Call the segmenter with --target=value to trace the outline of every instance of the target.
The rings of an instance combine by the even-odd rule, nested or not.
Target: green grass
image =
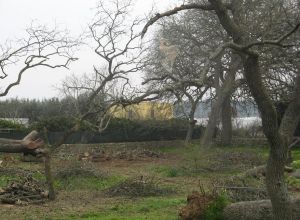
[[[295,160],[300,160],[300,148],[294,148],[292,151],[292,155],[294,160],[297,161]]]
[[[0,177],[0,186],[1,188],[6,187],[9,182],[15,180],[19,180],[19,178],[15,176],[3,175],[1,176]]]
[[[295,169],[300,169],[300,160],[294,160],[292,164],[292,167]]]
[[[55,187],[60,190],[66,190],[70,191],[79,190],[103,190],[116,184],[124,180],[124,178],[119,176],[111,176],[106,178],[88,177],[75,177],[73,176],[68,178],[60,180],[55,180]]]
[[[175,167],[166,166],[160,165],[162,166],[155,166],[150,168],[150,172],[151,171],[156,174],[158,174],[163,177],[176,177],[180,175],[181,175],[179,168]]]
[[[140,200],[124,201],[115,205],[106,207],[102,211],[96,212],[89,212],[79,215],[81,216],[72,215],[62,219],[64,220],[78,220],[82,219],[89,220],[141,220],[145,219],[150,220],[167,220],[178,219],[178,208],[185,205],[186,201],[185,198],[148,198]]]

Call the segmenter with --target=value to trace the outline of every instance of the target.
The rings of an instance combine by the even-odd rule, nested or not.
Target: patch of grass
[[[112,176],[104,178],[92,177],[85,177],[87,178],[81,177],[71,176],[68,178],[57,180],[59,179],[55,180],[55,187],[62,190],[72,191],[77,190],[103,190],[112,186],[118,183],[123,180],[123,178],[118,176]]]
[[[179,169],[175,167],[163,166],[157,166],[150,169],[152,170],[152,171],[159,174],[164,177],[176,177],[180,175],[180,171]]]
[[[292,150],[292,154],[293,158],[295,161],[300,160],[300,148],[295,148]]]
[[[147,198],[140,200],[128,200],[112,206],[106,207],[103,211],[97,212],[89,212],[76,216],[73,215],[62,219],[65,220],[79,220],[83,219],[88,220],[141,220],[174,220],[178,219],[178,208],[183,205],[187,201],[183,198],[164,198],[161,197],[157,198]]]
[[[0,187],[3,188],[1,187],[6,187],[9,182],[12,181],[18,180],[21,178],[14,176],[3,175],[1,176],[0,177]]]
[[[295,169],[300,169],[300,160],[294,160],[292,164],[292,167]]]
[[[45,173],[38,172],[34,172],[32,175],[33,178],[40,181],[45,181],[46,179],[45,175],[43,174]]]
[[[70,191],[79,190],[102,190],[107,188],[113,185],[118,183],[124,179],[118,176],[111,176],[101,171],[93,166],[93,164],[86,164],[78,162],[73,162],[58,171],[56,171],[54,177],[55,181],[55,185],[58,189]]]

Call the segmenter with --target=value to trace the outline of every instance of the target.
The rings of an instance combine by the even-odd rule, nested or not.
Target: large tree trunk
[[[216,67],[216,77],[214,82],[216,90],[216,99],[212,106],[211,112],[210,114],[208,123],[204,134],[201,141],[201,146],[209,146],[212,142],[218,122],[220,118],[221,112],[226,114],[230,118],[225,118],[225,120],[229,120],[224,122],[228,133],[223,135],[227,135],[227,143],[231,143],[231,136],[232,130],[231,126],[231,114],[230,99],[232,94],[241,81],[235,79],[236,73],[239,68],[240,64],[240,58],[234,51],[231,55],[231,60],[229,65],[229,69],[225,77],[224,76],[223,69],[221,61],[221,57],[218,61]],[[220,77],[222,76],[224,77],[222,86],[220,86]],[[223,108],[226,112],[226,113],[222,111]]]
[[[219,120],[220,111],[221,103],[222,102],[221,97],[218,97],[216,101],[213,103],[210,114],[208,122],[204,133],[201,140],[201,146],[210,146],[213,141],[213,138],[215,134],[216,130],[217,124]]]
[[[284,168],[287,156],[287,142],[283,140],[282,136],[279,134],[279,130],[277,116],[275,108],[263,84],[259,66],[258,56],[252,55],[248,55],[247,57],[243,57],[243,61],[245,70],[245,76],[252,94],[258,106],[262,118],[263,130],[267,138],[270,145],[270,153],[267,165],[266,180],[266,185],[272,204],[274,216],[274,219],[281,220],[291,220],[291,213],[290,200],[287,191],[287,187],[284,178]]]
[[[288,138],[282,136],[283,133],[290,132],[291,129],[280,129],[284,132],[279,132],[277,116],[275,108],[264,86],[259,66],[258,55],[251,51],[247,50],[248,51],[240,51],[240,55],[243,61],[244,73],[249,88],[256,102],[261,115],[264,134],[266,135],[270,146],[270,153],[267,165],[266,182],[267,188],[272,204],[274,219],[277,220],[292,220],[291,212],[290,201],[287,191],[287,188],[284,179],[284,167],[287,155],[287,148]],[[233,8],[232,11],[233,19],[229,14],[225,6],[221,0],[209,0],[215,10],[221,24],[226,31],[233,39],[234,43],[241,45],[247,45],[249,33],[245,33],[243,29],[238,25],[241,19],[240,8],[241,1],[235,0],[232,4]],[[289,128],[290,128],[289,124],[293,122],[291,117],[285,121]],[[298,108],[298,113],[294,112],[294,116],[299,120],[300,108]],[[298,94],[294,94],[300,99],[298,89]],[[283,124],[281,127],[285,127]]]
[[[221,120],[222,124],[221,139],[221,144],[225,146],[231,145],[232,135],[232,112],[230,96],[229,96],[227,97],[226,97],[223,103],[221,111]]]
[[[234,90],[236,86],[236,84],[234,80],[235,76],[235,72],[233,71],[231,72],[230,72],[226,78],[224,83],[220,89],[220,93],[219,91],[217,95],[217,100],[213,103],[207,126],[201,141],[201,145],[204,146],[209,146],[212,142],[216,127],[217,127],[217,123],[219,120],[221,109],[227,96],[230,100],[231,95]]]
[[[220,77],[223,73],[222,66],[221,57],[219,57],[216,64],[215,68],[214,85],[216,92],[216,100],[214,100],[212,104],[208,122],[205,130],[203,135],[201,139],[201,146],[209,147],[212,144],[214,135],[215,135],[217,124],[219,120],[220,113],[220,109],[223,101],[221,96],[221,92],[222,88],[220,88]]]
[[[196,122],[194,119],[189,119],[188,129],[185,140],[185,144],[187,144],[191,142],[195,126]]]

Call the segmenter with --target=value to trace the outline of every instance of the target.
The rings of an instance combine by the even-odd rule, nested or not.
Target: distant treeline
[[[72,115],[74,110],[71,106],[71,98],[65,98],[61,100],[57,98],[46,99],[42,100],[30,99],[20,99],[14,98],[16,99],[10,99],[0,102],[0,118],[28,118],[30,123],[37,121],[42,118],[47,118],[55,116],[63,116]]]
[[[68,116],[76,114],[72,103],[74,101],[71,97],[62,99],[53,98],[41,100],[31,99],[9,99],[4,101],[0,101],[0,118],[28,118],[31,123],[41,119],[46,118],[57,116]],[[252,103],[248,102],[242,102],[238,103],[233,103],[233,108],[236,113],[236,117],[242,117],[259,116],[256,106]],[[209,116],[210,108],[211,103],[199,103],[195,115],[196,118],[204,118]],[[175,104],[174,109],[174,116],[179,117],[183,116],[182,112],[182,108]],[[184,108],[187,113],[190,107],[189,103],[184,103]]]

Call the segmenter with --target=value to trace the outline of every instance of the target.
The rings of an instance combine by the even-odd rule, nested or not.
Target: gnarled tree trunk
[[[195,126],[196,124],[196,120],[194,118],[194,113],[192,117],[189,117],[188,131],[187,132],[185,140],[185,144],[187,144],[191,142],[194,131]]]
[[[221,144],[225,146],[231,145],[232,135],[232,112],[230,96],[227,97],[226,96],[221,109],[221,121],[222,125],[221,136]]]
[[[222,107],[227,97],[230,99],[231,95],[234,90],[236,86],[236,84],[234,80],[235,76],[235,72],[233,70],[226,78],[224,83],[220,89],[220,92],[217,93],[217,100],[213,103],[207,126],[201,141],[201,145],[204,146],[208,146],[212,143],[213,135],[214,135],[216,126],[219,119]]]
[[[300,117],[300,99],[299,95],[300,89],[300,77],[298,75],[293,100],[289,106],[283,117],[280,128],[278,125],[277,114],[274,106],[263,84],[259,66],[258,56],[253,55],[249,55],[243,58],[246,79],[251,92],[258,106],[262,118],[263,130],[268,140],[270,147],[270,155],[267,163],[266,182],[267,188],[272,204],[274,219],[283,220],[291,220],[291,212],[290,199],[287,192],[287,188],[284,177],[284,168],[286,163],[288,148],[288,144],[291,139]]]

